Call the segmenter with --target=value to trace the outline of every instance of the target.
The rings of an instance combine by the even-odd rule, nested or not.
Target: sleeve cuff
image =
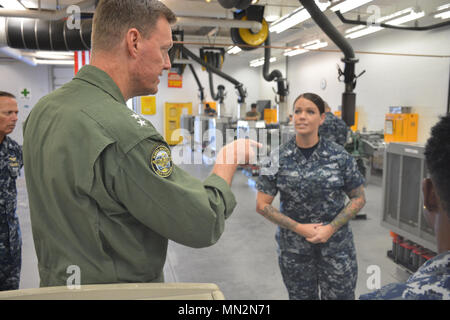
[[[231,214],[236,206],[237,203],[234,195],[230,187],[227,182],[216,174],[212,174],[206,178],[203,183],[205,187],[211,187],[217,189],[221,194],[225,204],[225,218],[228,218]]]

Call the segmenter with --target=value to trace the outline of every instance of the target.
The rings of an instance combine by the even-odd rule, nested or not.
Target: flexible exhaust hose
[[[278,70],[274,70],[269,74],[270,61],[271,53],[270,45],[271,45],[270,39],[270,35],[269,34],[265,42],[264,56],[263,75],[264,79],[269,82],[275,80],[281,79],[282,77],[282,73]]]
[[[338,47],[344,54],[345,58],[341,60],[345,63],[344,75],[345,89],[342,98],[342,118],[347,125],[350,126],[354,125],[354,120],[356,100],[356,95],[353,91],[356,85],[355,64],[358,60],[355,56],[354,50],[349,43],[333,25],[328,19],[324,13],[319,9],[314,0],[299,0],[299,1],[309,13],[311,17],[322,30]]]
[[[187,56],[193,60],[197,62],[206,68],[207,70],[212,72],[225,79],[235,85],[235,87],[238,91],[239,95],[239,102],[241,103],[245,102],[246,93],[243,87],[243,84],[238,81],[235,79],[215,68],[201,59],[189,50],[183,46],[182,48],[182,52]]]

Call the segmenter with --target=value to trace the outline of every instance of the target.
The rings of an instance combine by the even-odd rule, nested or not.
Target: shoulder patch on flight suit
[[[173,164],[170,151],[165,145],[161,144],[154,149],[151,155],[150,164],[151,169],[159,176],[165,178],[170,176],[173,170]]]

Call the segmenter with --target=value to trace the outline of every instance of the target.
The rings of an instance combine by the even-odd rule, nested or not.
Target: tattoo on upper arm
[[[364,198],[365,198],[364,187],[363,185],[360,186],[352,190],[348,193],[348,195],[350,199],[363,197]]]

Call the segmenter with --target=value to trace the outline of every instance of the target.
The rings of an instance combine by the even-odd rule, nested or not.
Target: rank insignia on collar
[[[147,122],[145,118],[135,113],[131,114],[131,117],[135,119],[136,121],[137,119],[137,123],[142,127],[147,125]]]
[[[173,170],[173,165],[171,157],[170,151],[165,145],[161,145],[157,147],[152,151],[150,162],[150,166],[155,173],[159,176],[165,178],[170,176]]]

